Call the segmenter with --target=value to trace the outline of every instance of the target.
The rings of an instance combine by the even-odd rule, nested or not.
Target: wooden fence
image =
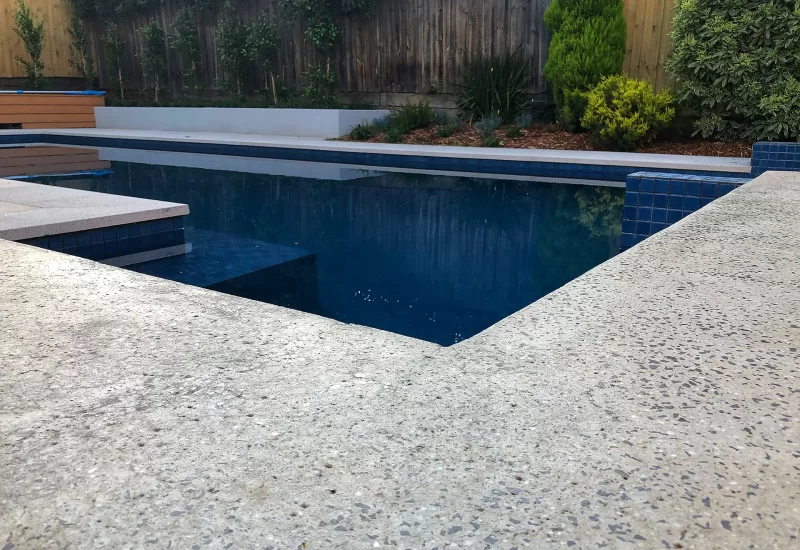
[[[45,76],[74,77],[76,73],[69,63],[69,37],[68,30],[70,18],[69,0],[25,0],[36,20],[45,19],[45,40],[42,59],[45,67]],[[16,56],[27,57],[24,47],[14,29],[14,14],[18,0],[0,0],[0,78],[25,77],[25,72],[21,64],[16,61]]]
[[[371,102],[384,100],[379,94],[408,93],[454,93],[465,58],[476,52],[503,53],[519,49],[528,61],[532,94],[546,94],[546,84],[543,73],[550,38],[543,21],[543,12],[552,0],[376,0],[376,12],[367,18],[341,20],[343,35],[337,47],[337,68],[339,90]],[[625,0],[625,12],[629,27],[625,69],[631,75],[649,80],[659,88],[671,85],[662,67],[669,48],[669,31],[674,0]],[[267,11],[278,23],[282,42],[279,56],[281,76],[290,84],[300,81],[303,73],[314,60],[314,50],[303,40],[303,26],[281,15],[278,0],[236,0],[235,5],[245,21]],[[44,15],[47,23],[47,41],[45,51],[45,76],[73,76],[74,72],[69,65],[68,12],[67,0],[27,0],[36,14]],[[128,87],[141,89],[144,85],[141,68],[139,28],[152,18],[168,29],[181,2],[177,0],[163,0],[158,6],[122,19],[119,23],[126,49],[125,64]],[[203,86],[216,89],[221,76],[215,46],[215,32],[219,11],[212,10],[198,14]],[[16,0],[0,0],[5,13],[0,23],[0,77],[22,76],[23,72],[14,57],[25,53],[13,30],[13,10]],[[102,39],[103,26],[98,20],[88,24],[102,87],[109,87],[109,81]],[[168,67],[172,89],[180,88],[182,69],[179,56],[170,50]],[[263,88],[263,78],[254,71],[249,85],[253,88]]]

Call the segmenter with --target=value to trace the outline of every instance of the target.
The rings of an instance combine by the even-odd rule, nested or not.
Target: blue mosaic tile
[[[697,174],[670,174],[638,172],[628,176],[626,183],[625,207],[623,213],[623,235],[629,235],[621,241],[621,249],[629,248],[631,240],[636,243],[680,220],[719,197],[728,193],[750,180],[743,178],[726,178],[717,173]]]
[[[172,218],[124,225],[31,239],[22,242],[36,246],[96,260],[101,260],[185,243],[185,233],[183,216]],[[143,228],[150,230],[146,235],[141,234]],[[154,228],[159,230],[155,233],[151,232]],[[631,215],[636,216],[635,208]]]

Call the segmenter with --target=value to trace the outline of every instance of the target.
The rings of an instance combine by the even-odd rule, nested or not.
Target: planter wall
[[[335,138],[344,135],[361,122],[369,122],[389,114],[387,110],[294,109],[211,108],[153,107],[97,107],[95,111],[96,126],[100,129],[121,129],[254,134],[314,138]]]

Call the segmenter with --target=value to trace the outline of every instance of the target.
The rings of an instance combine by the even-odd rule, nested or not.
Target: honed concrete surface
[[[449,348],[177,284],[9,242],[0,242],[0,442],[0,543],[5,548],[503,548],[797,548],[800,531],[800,459],[798,417],[800,402],[800,185],[799,175],[770,173],[750,183],[469,340]]]
[[[123,196],[46,185],[14,180],[0,179],[0,239],[20,240],[113,226],[185,215],[189,213],[188,205]]]

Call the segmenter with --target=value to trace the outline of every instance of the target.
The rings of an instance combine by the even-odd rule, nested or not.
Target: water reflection
[[[187,219],[187,236],[198,230],[197,239],[206,244],[216,234],[240,238],[226,241],[230,264],[254,258],[245,247],[233,254],[237,241],[296,248],[314,255],[316,273],[310,278],[307,261],[293,288],[317,285],[301,305],[275,298],[274,288],[260,294],[258,288],[284,284],[288,273],[238,286],[228,291],[296,307],[346,322],[366,325],[447,345],[471,336],[613,256],[618,249],[623,193],[621,189],[432,175],[360,171],[358,176],[343,181],[153,165],[114,161],[112,175],[95,178],[52,180],[48,183],[102,192],[188,203],[192,213]],[[203,247],[195,245],[195,254],[203,254]]]

